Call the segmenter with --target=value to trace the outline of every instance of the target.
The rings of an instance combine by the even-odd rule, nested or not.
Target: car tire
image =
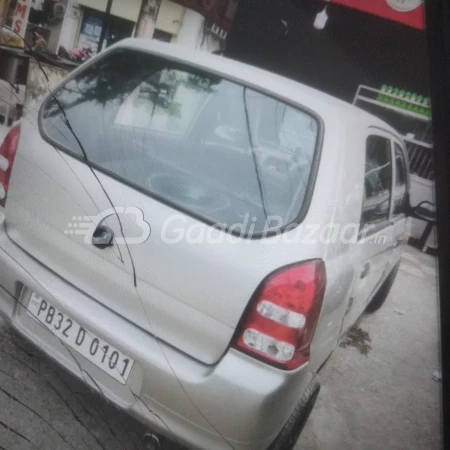
[[[376,312],[384,304],[394,282],[399,268],[400,262],[396,264],[396,265],[381,286],[373,298],[367,306],[365,312],[370,314]]]
[[[292,450],[295,446],[314,406],[320,390],[320,384],[318,376],[314,374],[313,378],[306,389],[300,401],[297,405],[287,422],[267,450]]]
[[[75,450],[147,450],[143,437],[148,430],[125,412],[118,409],[71,374],[60,368],[57,364],[14,331],[6,326],[0,318],[0,448],[12,449]],[[182,449],[174,444],[168,443],[161,446],[161,450]]]

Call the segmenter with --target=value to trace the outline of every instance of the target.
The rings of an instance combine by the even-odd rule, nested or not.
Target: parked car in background
[[[37,124],[26,120],[11,130],[0,148],[0,208],[5,216],[0,223],[0,312],[14,328],[74,374],[149,427],[154,447],[162,435],[193,449],[288,450],[294,446],[320,391],[317,373],[344,334],[366,309],[373,311],[382,305],[394,280],[407,236],[409,177],[404,143],[395,130],[371,115],[307,86],[232,60],[153,41],[128,39],[116,44],[72,72],[42,103]]]

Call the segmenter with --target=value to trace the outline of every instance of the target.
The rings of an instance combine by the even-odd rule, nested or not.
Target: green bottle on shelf
[[[386,92],[387,88],[387,85],[385,84],[383,84],[380,90],[381,90],[382,93],[379,94],[377,96],[376,100],[382,102],[384,102],[386,97],[382,94],[383,93]]]
[[[406,110],[410,111],[412,108],[412,104],[410,103],[411,97],[411,92],[407,91],[405,95],[406,103]]]
[[[418,106],[418,113],[422,115],[426,115],[426,109],[424,106],[424,96],[420,95],[418,95],[416,101],[419,105]]]
[[[416,93],[412,93],[410,98],[411,104],[411,111],[417,114],[419,113],[419,107],[417,104],[417,95]]]
[[[399,98],[399,90],[400,89],[396,88],[393,90],[393,94],[396,98],[393,99],[393,105],[397,107],[400,107],[401,102]]]
[[[389,85],[387,87],[386,93],[389,94],[386,98],[386,103],[391,104],[393,104],[393,99],[394,101],[393,97],[392,99],[393,87]]]
[[[405,96],[405,90],[401,89],[399,92],[400,102],[400,108],[404,109],[406,108],[406,104],[404,100]]]

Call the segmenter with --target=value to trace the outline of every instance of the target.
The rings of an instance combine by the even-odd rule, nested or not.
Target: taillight
[[[0,147],[0,206],[5,206],[11,172],[17,148],[20,135],[20,127],[18,124],[9,131]]]
[[[324,263],[320,260],[315,260],[285,268],[269,276],[258,290],[240,324],[233,343],[233,347],[269,364],[285,370],[294,370],[310,360],[310,346],[320,313],[326,284],[326,276]]]

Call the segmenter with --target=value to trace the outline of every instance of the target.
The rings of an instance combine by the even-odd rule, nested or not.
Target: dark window
[[[110,16],[110,27],[108,31],[106,36],[107,40],[107,45],[108,47],[123,39],[131,37],[133,33],[134,22],[115,16]]]
[[[156,29],[154,30],[153,39],[154,39],[170,43],[173,37],[173,35],[167,32],[160,30]]]
[[[366,167],[365,165],[364,195],[361,224],[362,227],[369,225],[377,224],[386,220],[389,218],[390,201],[392,184],[392,173],[391,150],[390,141],[384,137],[378,136],[369,136],[366,145]]]
[[[406,181],[407,177],[406,170],[406,164],[404,154],[401,147],[396,143],[394,144],[395,162],[395,172],[394,203],[394,209],[393,214],[398,215],[406,212],[407,202],[407,188]]]
[[[254,232],[262,232],[269,216],[277,216],[270,223],[282,227],[294,222],[301,210],[310,180],[311,170],[318,140],[319,126],[317,120],[307,113],[257,91],[208,73],[138,51],[120,49],[107,54],[85,68],[55,93],[55,97],[62,106],[90,161],[117,178],[180,209],[202,218],[207,222],[230,226],[234,224],[254,224]],[[64,120],[55,99],[49,99],[42,108],[41,122],[44,135],[67,150],[81,156],[81,150]]]

